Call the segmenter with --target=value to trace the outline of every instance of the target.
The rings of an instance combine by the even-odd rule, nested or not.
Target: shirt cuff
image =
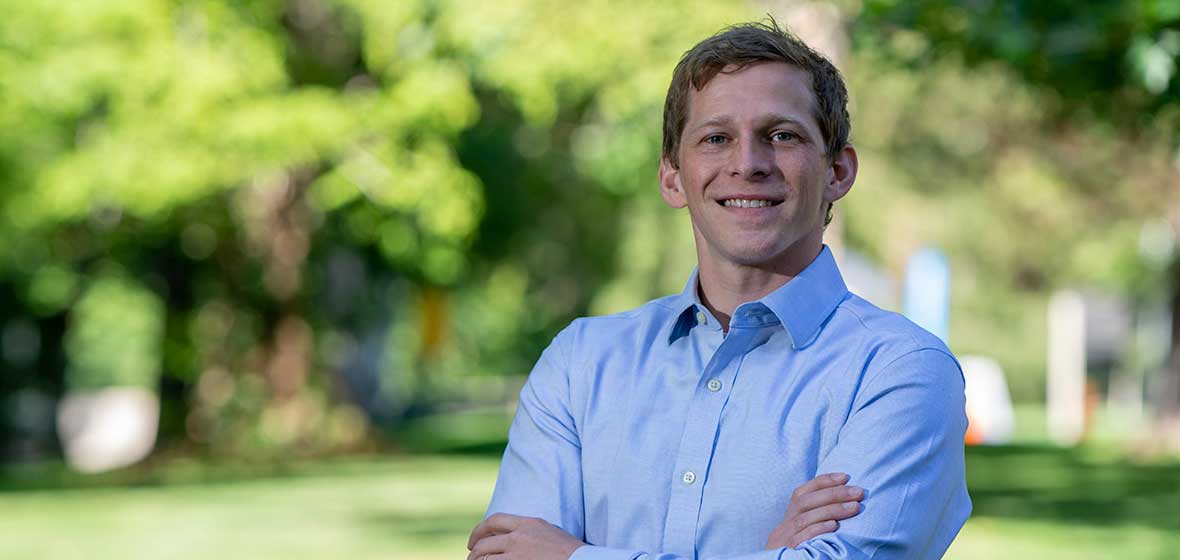
[[[591,545],[585,545],[575,550],[568,560],[636,560],[645,554],[639,551],[609,548]]]

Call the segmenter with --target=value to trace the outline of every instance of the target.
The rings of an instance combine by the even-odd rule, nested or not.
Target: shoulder
[[[607,315],[583,317],[575,319],[555,337],[554,345],[562,348],[568,355],[571,360],[600,353],[603,349],[624,346],[633,346],[651,344],[662,334],[666,336],[667,330],[679,313],[674,304],[680,299],[676,296],[666,296],[648,302],[636,308]]]
[[[962,385],[962,373],[957,359],[943,340],[929,332],[901,314],[882,309],[854,294],[850,294],[839,306],[832,320],[841,330],[855,338],[866,362],[864,366],[866,378],[884,374],[895,378],[899,375],[926,378],[930,381]]]
[[[953,354],[942,340],[904,316],[898,313],[882,309],[854,294],[850,294],[837,309],[833,320],[838,328],[858,339],[865,348],[885,359],[896,358],[912,352],[926,350],[944,354],[953,359]]]

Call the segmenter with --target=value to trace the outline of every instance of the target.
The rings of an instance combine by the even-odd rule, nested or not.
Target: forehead
[[[690,88],[688,102],[688,117],[685,129],[690,129],[696,124],[725,116],[737,122],[754,122],[767,115],[779,115],[794,118],[818,134],[818,124],[815,118],[816,101],[812,88],[810,74],[795,66],[779,62],[767,62],[752,65],[735,72],[721,71],[700,90]]]

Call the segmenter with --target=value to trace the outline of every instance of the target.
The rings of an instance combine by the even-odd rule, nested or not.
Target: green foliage
[[[181,6],[148,1],[76,5],[59,13],[56,3],[21,3],[5,10],[12,14],[0,28],[0,67],[6,68],[0,81],[0,122],[9,123],[0,161],[11,162],[0,191],[6,210],[0,226],[19,234],[16,239],[85,218],[97,208],[111,208],[148,220],[167,220],[169,212],[228,189],[237,189],[284,169],[310,168],[325,178],[313,188],[329,191],[315,196],[329,211],[360,195],[432,241],[401,262],[409,269],[420,259],[427,276],[453,282],[460,257],[444,254],[461,251],[477,224],[482,202],[477,179],[459,167],[448,146],[455,133],[471,124],[478,113],[463,71],[445,60],[425,60],[390,73],[382,83],[362,80],[343,91],[297,82],[299,72],[289,67],[287,35],[280,26],[284,6],[246,8],[209,1]],[[290,15],[296,28],[305,16]]]
[[[1124,125],[1137,127],[1146,124],[1145,116],[1169,112],[1168,107],[1180,102],[1180,80],[1175,79],[1176,29],[1180,21],[1180,11],[1173,0],[1079,3],[1060,0],[1050,1],[1024,0],[1001,2],[962,2],[950,0],[928,0],[912,1],[874,0],[867,2],[855,27],[857,38],[891,37],[901,49],[889,49],[918,68],[948,55],[961,58],[968,66],[985,65],[998,61],[1015,71],[1024,82],[1055,91],[1064,102],[1055,108],[1059,117],[1075,115],[1080,111],[1096,113]]]
[[[66,374],[66,384],[70,391],[85,391],[113,387],[135,386],[156,389],[160,375],[165,308],[162,301],[152,292],[118,273],[104,273],[94,279],[71,309],[70,324],[65,335],[64,347],[70,362]]]
[[[246,2],[128,0],[97,3],[0,2],[0,233],[0,321],[32,316],[45,336],[44,356],[21,371],[27,376],[118,370],[111,354],[88,349],[120,347],[95,334],[65,351],[57,344],[67,317],[86,317],[104,333],[139,330],[108,310],[87,312],[104,263],[117,262],[162,307],[155,359],[173,389],[164,433],[229,453],[343,447],[359,433],[352,401],[384,406],[373,416],[391,421],[443,399],[498,400],[511,392],[496,377],[524,375],[555,331],[580,314],[614,312],[681,288],[694,260],[687,215],[663,207],[656,190],[662,104],[672,69],[682,52],[723,25],[764,16],[763,6],[686,0],[674,7],[632,2],[297,0]],[[1175,12],[1164,1],[1071,10],[1060,4],[873,3],[844,3],[854,49],[842,63],[853,91],[853,135],[864,163],[856,190],[838,206],[848,247],[874,257],[898,278],[909,254],[920,245],[941,245],[951,254],[955,283],[952,347],[999,357],[1022,399],[1039,395],[1043,365],[1042,303],[1048,290],[1074,283],[1093,283],[1145,297],[1159,291],[1159,267],[1138,258],[1139,221],[1156,215],[1172,176],[1175,69],[1169,65]],[[1125,127],[1119,119],[1138,110],[1159,118]],[[355,384],[355,377],[376,375],[381,388]],[[1114,76],[1089,70],[1099,63],[1118,69]],[[289,420],[302,414],[324,426]]]

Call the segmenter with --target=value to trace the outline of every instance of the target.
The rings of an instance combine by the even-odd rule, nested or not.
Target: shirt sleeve
[[[580,440],[570,405],[569,372],[569,354],[565,346],[563,330],[542,354],[521,391],[519,402],[509,433],[509,440],[502,461],[492,498],[485,517],[497,513],[541,518],[579,539],[584,539],[584,513],[582,485]]]
[[[939,349],[923,349],[902,356],[868,379],[856,398],[853,412],[840,432],[837,444],[821,462],[819,472],[848,472],[851,484],[867,489],[859,515],[841,522],[837,531],[811,539],[794,549],[784,548],[700,560],[940,559],[972,509],[966,491],[963,446],[966,424],[963,376],[954,358]],[[674,554],[583,546],[569,560],[687,560]]]
[[[903,354],[867,380],[854,401],[854,408],[832,451],[820,461],[819,472],[843,472],[850,475],[849,483],[867,490],[859,515],[841,522],[838,531],[811,539],[796,549],[783,552],[782,559],[850,558],[895,559],[941,558],[972,510],[965,483],[964,438],[967,425],[963,375],[955,359],[944,350],[929,348]]]

